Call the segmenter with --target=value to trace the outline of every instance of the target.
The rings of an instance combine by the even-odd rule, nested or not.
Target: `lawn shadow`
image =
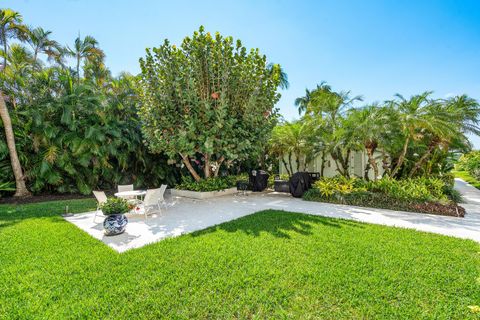
[[[45,218],[50,219],[54,222],[62,222],[66,221],[61,216],[67,209],[72,213],[92,211],[95,203],[93,199],[76,199],[74,200],[54,201],[20,204],[4,204],[0,205],[0,229],[12,226],[25,220],[30,219],[43,219]]]
[[[317,225],[322,225],[331,228],[341,228],[346,226],[364,228],[360,223],[353,221],[319,216],[302,213],[291,212],[280,210],[264,210],[224,223],[199,231],[193,232],[191,236],[196,237],[215,232],[219,230],[225,231],[230,233],[234,233],[240,231],[251,236],[257,237],[264,233],[268,233],[276,237],[280,238],[291,239],[291,233],[296,233],[305,236],[313,234],[312,229]]]

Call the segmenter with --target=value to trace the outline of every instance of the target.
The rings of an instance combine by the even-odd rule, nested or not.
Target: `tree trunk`
[[[220,173],[220,168],[225,159],[222,155],[217,162],[217,164],[216,168],[214,172],[214,177],[218,177],[219,171]]]
[[[12,169],[15,177],[16,187],[15,197],[21,197],[30,196],[31,194],[26,187],[25,181],[22,168],[17,154],[15,142],[13,128],[6,104],[0,91],[0,116],[3,122],[5,133],[5,135],[10,157]]]
[[[193,177],[197,182],[201,180],[201,178],[192,166],[188,157],[189,156],[184,156],[183,154],[179,153],[181,157],[183,162]]]
[[[371,166],[370,162],[367,162],[366,166],[365,164],[364,173],[364,179],[367,181],[371,180],[369,178],[369,173]]]
[[[300,154],[298,153],[295,154],[296,158],[296,164],[297,172],[299,172],[301,168],[300,167]]]
[[[323,177],[324,177],[325,162],[325,158],[326,154],[325,151],[322,151],[321,161],[321,165],[320,176]]]
[[[407,152],[408,146],[410,139],[410,137],[407,137],[404,144],[401,155],[400,156],[395,167],[394,168],[391,173],[391,176],[394,177],[398,172],[402,165],[405,158]]]
[[[412,177],[427,159],[435,148],[436,148],[437,145],[435,144],[431,145],[430,145],[427,151],[421,158],[417,161],[412,169],[409,174],[409,177]]]
[[[80,67],[80,60],[81,60],[80,56],[77,55],[77,63],[76,67],[77,71],[77,81],[79,84],[80,80],[80,75],[79,71]]]
[[[281,160],[289,176],[293,175],[292,174],[289,169],[287,164],[283,156],[282,155]]]
[[[333,150],[330,154],[335,163],[336,169],[340,174],[340,175],[345,176],[345,174],[343,170],[343,165],[339,164],[338,154],[335,154],[335,153]]]
[[[370,167],[373,168],[374,174],[374,179],[376,182],[378,175],[378,166],[375,160],[374,155],[375,150],[372,148],[366,148],[367,155],[369,160]]]
[[[290,152],[288,156],[289,164],[291,173],[293,174],[294,173],[292,165],[292,161],[291,159],[292,153]]]
[[[211,174],[211,168],[209,155],[204,154],[204,178],[206,179],[210,178]]]
[[[4,53],[4,57],[3,68],[3,72],[7,71],[6,70],[7,62],[7,42],[5,38],[3,40],[4,47],[3,45]],[[2,98],[3,100],[3,97]]]

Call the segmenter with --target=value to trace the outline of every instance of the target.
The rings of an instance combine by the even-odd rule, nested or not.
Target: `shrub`
[[[466,171],[470,173],[471,175],[477,179],[480,179],[480,151],[473,151],[468,153],[461,156],[455,166],[455,169],[461,171]]]
[[[101,209],[104,215],[108,215],[121,214],[128,212],[132,207],[125,199],[119,198],[108,198],[106,202],[105,203],[101,205]]]
[[[418,212],[442,215],[463,217],[465,213],[465,209],[453,203],[428,202],[430,201],[423,202],[414,200],[408,200],[396,198],[380,193],[376,193],[368,191],[356,191],[344,194],[337,193],[333,196],[329,197],[324,197],[319,189],[314,188],[309,190],[304,194],[303,199],[309,201],[316,201],[365,207],[378,208],[405,211]]]
[[[195,181],[189,176],[182,177],[182,182],[176,185],[176,189],[195,191],[201,192],[216,191],[231,188],[235,186],[237,180],[241,180],[245,179],[245,176],[233,176],[219,177],[214,177],[198,181]]]
[[[314,184],[314,188],[305,193],[304,199],[311,201],[320,201],[361,206],[383,208],[397,210],[431,213],[456,216],[458,215],[463,216],[464,212],[463,208],[459,207],[455,204],[461,200],[461,196],[457,191],[453,189],[453,185],[444,182],[444,180],[439,178],[420,178],[400,180],[396,180],[389,178],[385,178],[375,181],[366,181],[362,179],[353,178],[349,179],[342,177],[336,177],[332,178],[323,178]]]

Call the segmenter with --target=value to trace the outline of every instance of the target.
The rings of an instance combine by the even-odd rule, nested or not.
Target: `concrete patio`
[[[207,200],[199,200],[177,197],[168,197],[169,208],[160,214],[154,214],[145,221],[142,215],[129,215],[129,223],[124,233],[118,236],[108,237],[103,234],[102,217],[97,217],[95,224],[93,220],[94,212],[78,214],[65,219],[94,237],[102,241],[118,252],[122,252],[164,239],[199,230],[248,215],[263,210],[270,209],[290,211],[328,217],[339,218],[384,225],[408,228],[450,236],[468,239],[480,242],[480,191],[460,180],[456,180],[456,187],[464,196],[467,203],[463,205],[467,211],[466,218],[447,217],[435,215],[359,207],[304,201],[283,193],[258,193],[247,195],[229,195]]]

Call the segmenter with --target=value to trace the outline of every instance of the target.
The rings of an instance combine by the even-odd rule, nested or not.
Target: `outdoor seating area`
[[[166,196],[165,207],[169,209],[161,212],[151,212],[147,220],[140,214],[127,215],[130,220],[124,233],[114,236],[105,236],[104,231],[98,218],[95,223],[92,218],[97,212],[80,213],[65,219],[117,251],[121,252],[146,245],[170,237],[174,237],[200,230],[264,210],[282,210],[357,221],[405,228],[436,233],[473,240],[480,242],[480,192],[458,180],[459,188],[468,195],[469,204],[465,204],[469,214],[463,219],[452,217],[429,215],[418,213],[397,211],[304,201],[282,192],[268,191],[246,195],[240,194],[226,195],[204,200],[173,196]]]
[[[114,195],[115,197],[126,200],[131,205],[131,209],[126,213],[130,215],[143,215],[146,221],[148,215],[155,213],[161,214],[162,209],[167,210],[168,206],[164,197],[167,186],[162,184],[160,188],[143,190],[134,190],[133,184],[129,185],[119,185],[118,190]],[[99,215],[104,216],[101,209],[102,205],[106,203],[108,199],[104,191],[92,191],[97,201],[97,208],[93,219],[94,223],[96,218]]]

